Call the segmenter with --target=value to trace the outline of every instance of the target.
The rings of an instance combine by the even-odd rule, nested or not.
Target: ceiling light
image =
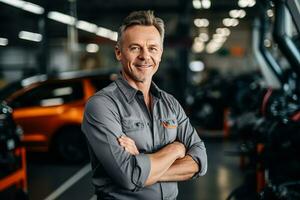
[[[6,3],[7,4],[24,10],[32,13],[39,14],[43,14],[44,12],[44,8],[38,5],[34,4],[30,2],[28,2],[21,0],[0,0],[0,2]]]
[[[39,14],[43,14],[44,12],[44,8],[40,6],[29,2],[25,2],[22,8],[24,10],[32,13]]]
[[[256,3],[256,1],[254,0],[249,0],[248,7],[253,7]]]
[[[247,15],[246,14],[245,10],[241,9],[239,10],[231,10],[229,13],[230,17],[235,18],[243,18]]]
[[[211,54],[214,53],[219,50],[222,46],[222,44],[220,43],[216,43],[211,41],[206,47],[206,52]]]
[[[194,42],[193,46],[192,47],[193,52],[197,53],[201,53],[204,49],[205,48],[205,44],[202,42]]]
[[[0,46],[7,46],[8,44],[8,39],[6,38],[0,38]]]
[[[202,7],[205,9],[209,9],[211,6],[211,1],[209,0],[202,0]]]
[[[244,8],[248,6],[248,0],[239,0],[238,3],[239,7]]]
[[[196,9],[201,9],[202,7],[200,0],[193,0],[192,4],[193,2],[193,7]]]
[[[201,40],[201,41],[206,42],[209,40],[209,37],[207,33],[201,33],[200,32],[199,37]]]
[[[232,27],[234,27],[238,25],[239,24],[239,20],[237,19],[232,19]]]
[[[97,35],[103,37],[110,39],[114,41],[117,41],[118,35],[118,33],[109,29],[102,27],[98,27],[97,31],[96,32]]]
[[[272,9],[268,9],[267,12],[267,16],[269,17],[273,17],[274,15],[273,10]]]
[[[88,32],[94,33],[97,29],[97,25],[94,24],[86,21],[80,20],[79,20],[76,25],[77,28]]]
[[[53,11],[52,11],[48,13],[48,18],[49,18],[56,21],[66,24],[70,25],[74,25],[76,20],[75,18],[69,15],[64,14],[59,12]]]
[[[0,2],[2,2],[7,4],[18,8],[22,8],[22,7],[24,3],[24,1],[22,0],[0,0]]]
[[[208,20],[203,18],[204,19],[198,19],[200,18],[194,20],[194,25],[197,27],[208,27],[209,25],[209,21]]]
[[[216,29],[216,33],[221,35],[228,36],[229,36],[231,32],[230,31],[229,29],[225,27],[226,28],[218,28]]]
[[[237,19],[233,18],[226,18],[222,20],[224,21],[223,22],[224,26],[228,27],[232,26],[236,26],[240,23],[239,22]]]
[[[21,31],[19,34],[19,38],[22,39],[36,42],[40,42],[42,40],[42,36],[41,34],[25,31]]]
[[[205,67],[204,68],[204,63],[201,61],[191,61],[189,65],[190,70],[194,72],[198,72],[203,71]]]
[[[256,1],[254,0],[239,0],[238,3],[239,7],[245,8],[246,7],[253,7],[256,3]]]
[[[112,31],[108,29],[103,27],[98,27],[97,32],[96,30],[96,34],[102,37],[104,37],[108,38],[110,36],[111,32]]]
[[[112,32],[111,36],[110,37],[111,40],[116,41],[117,41],[118,35],[118,33],[116,32]]]
[[[264,42],[264,46],[267,47],[271,47],[271,43],[272,44],[270,40],[269,39],[265,39]]]
[[[99,48],[100,47],[96,44],[88,44],[86,47],[86,51],[90,53],[94,53],[98,52]]]
[[[225,37],[214,37],[213,40],[213,42],[218,43],[224,43],[225,42],[227,38]]]

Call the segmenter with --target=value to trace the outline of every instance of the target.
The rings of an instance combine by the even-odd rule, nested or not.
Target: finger
[[[123,135],[124,136],[122,136],[119,138],[118,139],[119,142],[122,147],[124,147],[125,150],[130,153],[134,155],[138,155],[139,153],[139,152],[135,144],[134,140],[132,140],[132,139],[128,137]]]

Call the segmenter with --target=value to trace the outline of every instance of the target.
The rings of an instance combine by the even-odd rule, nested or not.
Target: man
[[[178,193],[177,182],[204,175],[207,169],[207,159],[205,146],[190,123],[182,108],[174,97],[159,89],[152,81],[152,77],[158,69],[163,50],[164,24],[162,20],[155,17],[151,11],[138,11],[130,14],[124,21],[120,28],[118,40],[115,49],[116,58],[122,63],[121,76],[114,82],[91,97],[86,106],[82,129],[87,138],[93,172],[93,181],[98,199],[137,200],[171,200],[176,199]]]

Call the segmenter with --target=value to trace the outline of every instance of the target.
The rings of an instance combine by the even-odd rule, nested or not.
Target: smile
[[[151,65],[140,65],[136,64],[135,66],[141,68],[148,68],[153,66]]]

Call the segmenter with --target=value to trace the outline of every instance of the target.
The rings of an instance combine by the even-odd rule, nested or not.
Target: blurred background
[[[208,173],[198,179],[179,183],[179,200],[212,200],[239,199],[243,200],[268,199],[300,199],[300,161],[299,157],[300,127],[300,36],[300,0],[228,0],[224,1],[210,0],[133,0],[129,1],[113,0],[108,1],[100,0],[0,0],[0,199],[14,200],[95,199],[91,178],[91,173],[85,141],[80,129],[84,106],[90,96],[113,81],[119,72],[120,65],[115,58],[114,53],[118,29],[123,19],[131,12],[137,10],[153,10],[155,15],[165,20],[166,32],[163,57],[160,68],[154,78],[158,86],[175,96],[183,106],[192,123],[206,144],[208,157]]]

